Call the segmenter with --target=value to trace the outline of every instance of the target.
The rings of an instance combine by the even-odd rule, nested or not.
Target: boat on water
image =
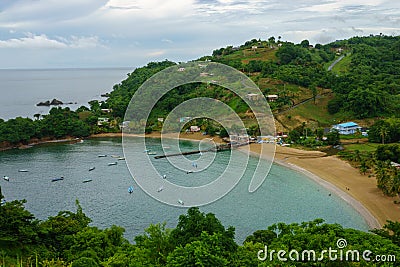
[[[87,179],[83,181],[83,183],[87,183],[92,181],[92,179]]]
[[[29,171],[25,169],[22,169],[18,170],[18,172],[27,172]]]
[[[3,176],[3,178],[5,181],[9,181],[9,177],[7,176]]]
[[[128,189],[128,193],[132,194],[130,193],[132,193],[134,189],[133,186],[130,186]]]
[[[117,165],[117,162],[111,162],[113,163],[108,163],[108,167],[109,166]]]
[[[101,154],[103,155],[98,155],[98,157],[107,157],[107,155]]]
[[[111,155],[112,158],[119,158],[121,156],[115,155]]]
[[[125,158],[123,157],[119,157],[118,160],[125,160]]]
[[[167,177],[164,173],[163,178],[164,179],[168,178]]]
[[[184,205],[184,202],[180,199],[178,199],[178,203],[181,205]]]
[[[57,181],[64,180],[64,177],[59,177],[58,178],[54,178],[50,181],[54,182]]]
[[[96,167],[93,167],[89,168],[89,171],[93,171],[95,168]]]
[[[158,153],[154,152],[149,152],[146,154],[151,155],[156,155]]]
[[[144,149],[144,153],[147,153],[151,151],[150,149],[146,149],[145,151]]]

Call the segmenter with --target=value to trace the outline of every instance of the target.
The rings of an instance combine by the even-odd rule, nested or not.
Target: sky
[[[230,45],[236,46],[254,38],[265,40],[272,36],[281,36],[281,40],[298,43],[306,39],[312,44],[320,43],[324,44],[340,39],[373,34],[400,35],[400,0],[303,0],[299,1],[279,0],[67,0],[0,0],[0,69],[35,68],[135,67],[144,65],[151,61],[158,61],[167,59],[177,62],[185,62],[206,55],[211,55],[213,50]]]

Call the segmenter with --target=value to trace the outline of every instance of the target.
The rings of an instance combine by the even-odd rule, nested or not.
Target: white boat
[[[99,157],[107,157],[107,155],[103,154],[99,155],[97,156]]]
[[[118,160],[125,160],[125,158],[123,157],[119,157]]]
[[[93,171],[95,168],[96,167],[93,167],[89,168],[89,171]]]
[[[181,205],[184,205],[184,202],[180,199],[178,199],[178,203]]]
[[[154,152],[149,152],[146,154],[151,155],[156,155],[158,153]]]
[[[112,158],[119,158],[121,156],[115,155],[111,155]]]
[[[109,166],[117,165],[117,162],[111,162],[113,163],[108,163],[108,167]]]
[[[3,178],[4,180],[9,181],[9,177],[7,176],[3,176]]]
[[[84,182],[82,183],[87,183],[92,181],[92,179],[87,179],[82,181]]]
[[[162,185],[161,187],[158,188],[157,192],[160,192],[164,189]]]
[[[17,171],[19,172],[28,172],[28,170],[22,169],[20,170]]]
[[[168,178],[167,177],[164,173],[163,178],[164,179]]]
[[[3,205],[7,202],[6,201],[5,199],[1,199],[1,203],[0,204]]]

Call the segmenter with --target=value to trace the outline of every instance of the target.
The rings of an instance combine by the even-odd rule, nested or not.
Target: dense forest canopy
[[[180,216],[176,228],[166,228],[165,223],[150,225],[142,234],[129,241],[123,237],[124,229],[115,225],[105,229],[90,226],[91,219],[86,216],[78,201],[76,200],[77,212],[63,211],[43,221],[36,219],[24,206],[25,201],[16,200],[0,205],[0,261],[3,266],[122,266],[211,266],[338,266],[395,266],[395,260],[400,257],[400,222],[389,222],[383,229],[374,230],[374,234],[352,229],[346,229],[337,224],[326,224],[321,218],[308,222],[288,224],[278,223],[259,230],[248,236],[242,244],[235,243],[235,227],[225,227],[214,214],[201,212],[198,208],[189,208],[186,213]],[[329,248],[337,249],[337,240],[344,240],[348,243],[343,252],[359,250],[360,254],[344,260],[331,261],[327,253],[320,258],[321,252]],[[267,245],[268,252],[283,250],[288,252],[294,250],[300,252],[314,250],[317,254],[315,258],[299,256],[286,262],[279,259],[276,254],[272,257],[260,257]],[[367,262],[362,253],[367,250],[372,251],[368,256],[371,260],[377,255],[384,255],[388,261],[385,265],[379,262]],[[0,187],[0,200],[4,199]],[[340,254],[338,249],[335,255],[339,259]]]

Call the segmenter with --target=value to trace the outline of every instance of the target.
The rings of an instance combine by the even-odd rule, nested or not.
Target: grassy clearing
[[[242,63],[247,64],[252,60],[260,60],[265,61],[272,60],[276,60],[275,54],[276,50],[277,49],[269,48],[257,48],[256,50],[248,49],[241,50],[233,53],[229,55],[223,56],[227,59],[233,60],[238,59],[240,59]]]
[[[349,55],[347,55],[332,68],[332,72],[336,74],[341,75],[348,72],[350,68],[351,58],[351,56]]]
[[[346,150],[353,151],[358,150],[361,152],[374,152],[376,149],[380,144],[376,143],[362,143],[358,144],[352,144],[344,145],[344,147]]]
[[[308,102],[278,116],[279,119],[286,125],[291,128],[295,128],[305,122],[311,123],[313,128],[316,127],[327,127],[331,126],[335,118],[335,117],[327,112],[327,102],[333,97],[330,95],[325,95],[317,99],[315,105],[312,100]]]

